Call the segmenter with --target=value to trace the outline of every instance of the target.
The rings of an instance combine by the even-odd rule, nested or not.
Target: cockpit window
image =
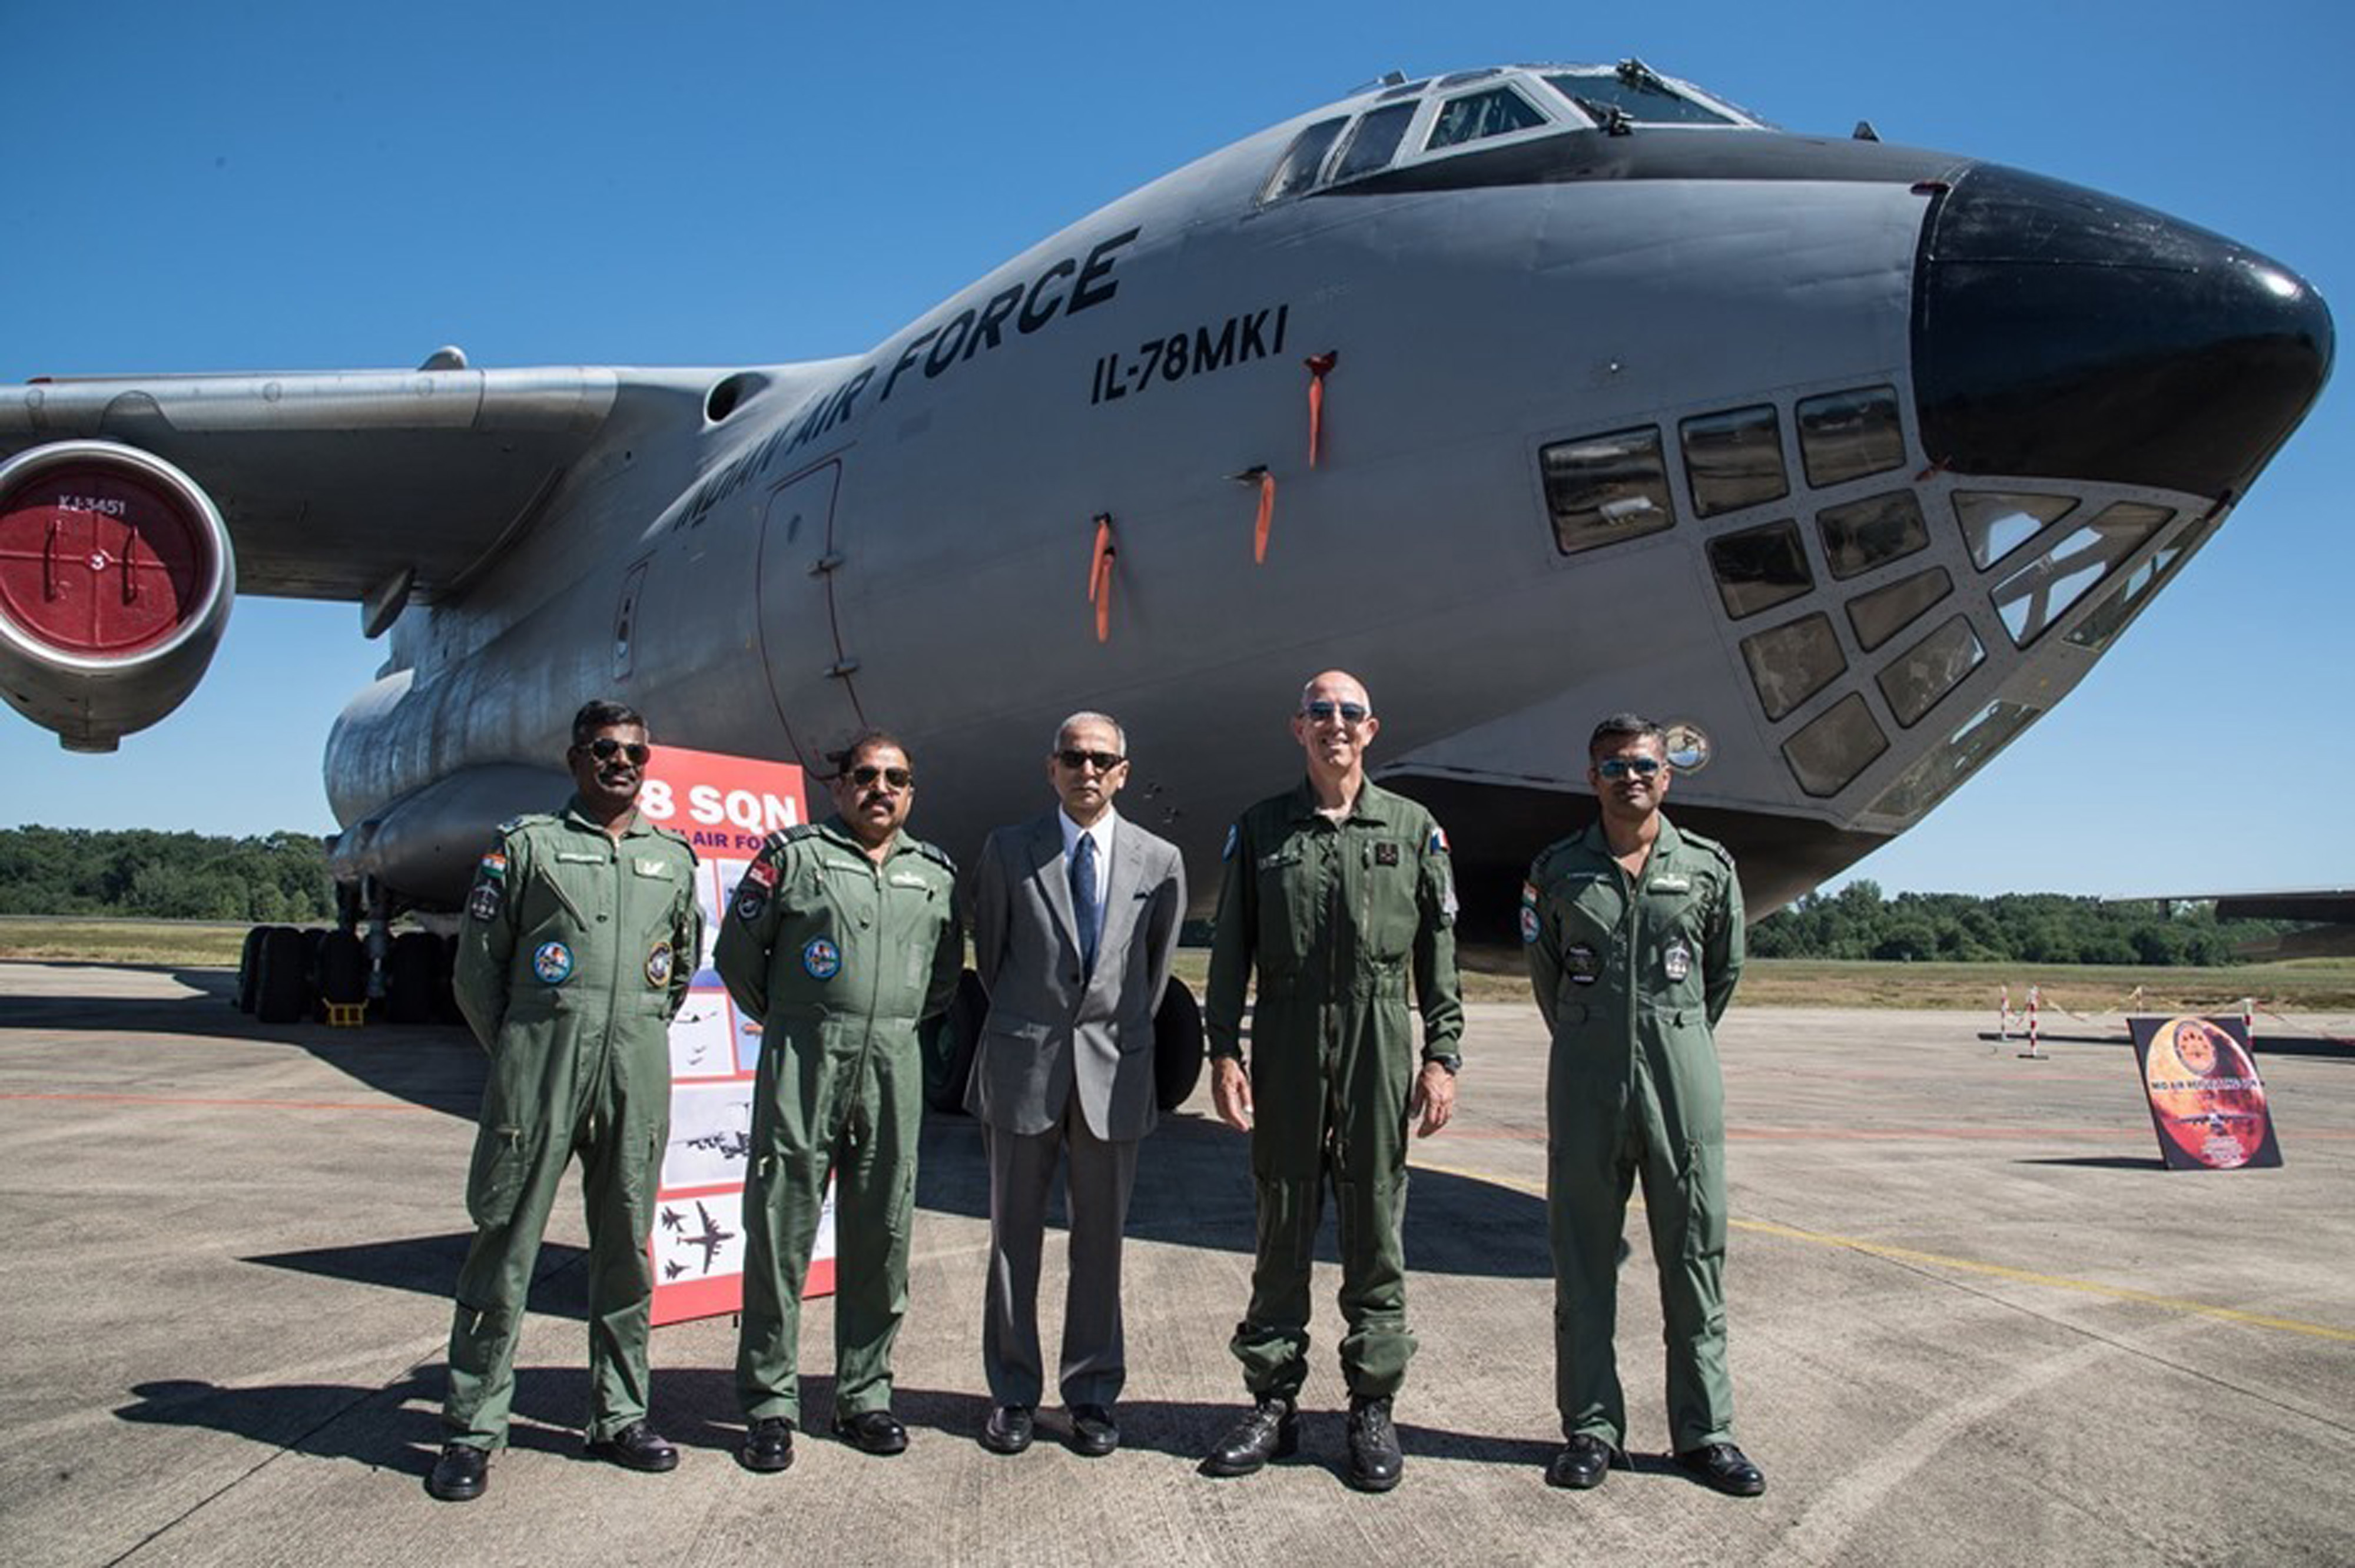
[[[1540,454],[1544,487],[1560,552],[1566,555],[1617,543],[1673,527],[1674,518],[1658,429],[1646,426],[1545,446]]]
[[[1337,162],[1332,178],[1336,183],[1388,166],[1419,105],[1403,101],[1373,109],[1359,120]]]
[[[1347,123],[1346,117],[1320,122],[1306,128],[1295,137],[1269,179],[1259,199],[1262,206],[1298,194],[1313,187],[1327,154]]]
[[[1632,80],[1621,74],[1603,72],[1593,74],[1548,74],[1545,80],[1599,124],[1609,123],[1615,112],[1633,123],[1732,124],[1727,116],[1678,94],[1646,73]]]
[[[1544,116],[1511,88],[1500,87],[1451,100],[1439,109],[1424,149],[1434,150],[1546,124]]]

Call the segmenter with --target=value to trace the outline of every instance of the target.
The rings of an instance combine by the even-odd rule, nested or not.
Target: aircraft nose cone
[[[2287,269],[2223,237],[2111,197],[1996,165],[1977,165],[1960,176],[1924,223],[1912,325],[1916,401],[1925,452],[1950,470],[1965,474],[2043,476],[2151,485],[2211,496],[2240,494],[2318,397],[2332,363],[2335,333],[2328,310],[2309,284]]]

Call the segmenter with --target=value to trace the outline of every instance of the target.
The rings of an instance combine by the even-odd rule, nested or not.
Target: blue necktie
[[[1071,881],[1084,974],[1092,974],[1100,935],[1100,914],[1097,903],[1096,846],[1092,835],[1082,833],[1071,859]]]

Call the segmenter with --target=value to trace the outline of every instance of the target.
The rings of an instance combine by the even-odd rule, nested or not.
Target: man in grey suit
[[[1140,1140],[1156,1121],[1153,1018],[1170,970],[1187,900],[1182,859],[1173,846],[1118,815],[1112,803],[1128,775],[1124,733],[1111,718],[1082,711],[1059,727],[1047,773],[1061,805],[1039,819],[994,831],[978,859],[974,895],[975,965],[990,1000],[965,1103],[983,1125],[990,1174],[991,1245],[982,1352],[994,1406],[980,1440],[994,1452],[1016,1454],[1029,1446],[1044,1380],[1035,1304],[1047,1208],[1059,1156],[1065,1159],[1070,1264],[1059,1384],[1071,1416],[1071,1447],[1087,1457],[1112,1454],[1120,1441],[1113,1409],[1125,1379],[1120,1281],[1122,1240]]]

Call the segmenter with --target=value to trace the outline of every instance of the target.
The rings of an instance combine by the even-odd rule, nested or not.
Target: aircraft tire
[[[278,1024],[300,1021],[309,1010],[310,992],[304,933],[292,926],[265,927],[257,955],[254,1016],[260,1022]]]
[[[923,1054],[925,1068],[925,1103],[930,1109],[943,1114],[962,1115],[977,1051],[980,1031],[987,1011],[987,995],[975,972],[967,967],[962,973],[948,1013],[929,1027]]]
[[[388,958],[385,993],[386,1015],[389,1022],[405,1025],[428,1024],[433,1020],[441,939],[430,932],[410,931],[395,937]]]
[[[240,1012],[250,1014],[255,1011],[259,980],[260,951],[268,927],[257,924],[250,928],[241,945],[234,1004]]]
[[[364,944],[357,933],[342,930],[328,931],[318,946],[318,995],[322,1014],[328,1003],[365,1003],[367,998],[368,960]]]
[[[1173,977],[1167,983],[1154,1019],[1154,1065],[1157,1107],[1165,1113],[1176,1110],[1191,1095],[1200,1076],[1204,1060],[1205,1039],[1199,1007],[1184,982]]]

